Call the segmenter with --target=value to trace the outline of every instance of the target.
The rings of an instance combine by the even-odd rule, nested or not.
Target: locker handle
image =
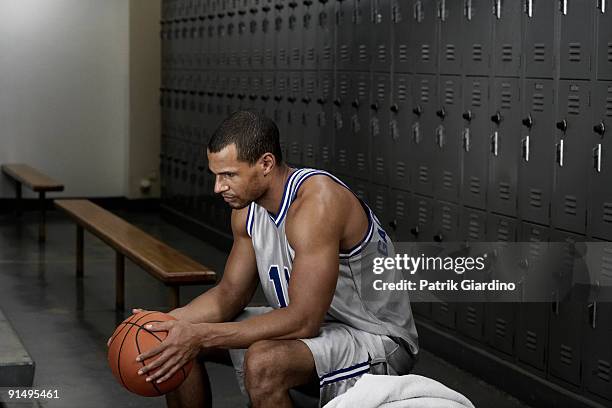
[[[444,127],[441,125],[439,125],[436,129],[436,140],[439,147],[440,148],[442,149],[444,145]]]
[[[473,118],[473,114],[471,110],[468,110],[462,114],[463,119],[469,122],[471,122]]]
[[[501,19],[501,0],[494,0],[493,9],[493,13],[494,15],[498,20]]]
[[[272,9],[268,6],[266,5],[262,7],[262,9],[264,12],[268,12]],[[229,13],[228,14],[229,16]]]
[[[443,241],[443,236],[440,232],[439,234],[434,235],[433,239],[434,241],[439,243]]]
[[[593,157],[594,169],[599,173],[601,173],[601,164],[602,150],[602,146],[601,144],[597,144],[597,145],[593,150]]]
[[[441,109],[436,112],[436,114],[439,118],[444,119],[446,115],[446,112],[443,106]]]
[[[528,134],[526,137],[522,139],[522,153],[523,159],[527,162],[529,161],[530,153],[530,137]]]
[[[523,125],[528,128],[531,129],[533,125],[533,120],[530,114],[529,116],[523,119],[522,122]]]
[[[497,131],[495,131],[492,136],[491,139],[491,152],[492,152],[494,156],[498,156],[498,135],[499,135]]]
[[[250,96],[249,94],[249,99],[251,100],[255,100],[257,99],[257,95],[253,94],[251,94]]]
[[[233,11],[228,11],[227,14],[228,16],[233,17],[235,14],[235,12]]]
[[[495,114],[491,116],[491,121],[497,124],[498,125],[500,124],[502,120],[502,115],[499,113],[501,112],[496,112]]]
[[[412,129],[413,138],[415,143],[418,144],[420,143],[420,127],[418,122],[417,122],[413,124]]]
[[[208,94],[207,95],[212,97],[213,95],[214,97],[214,92],[210,91],[206,93]],[[239,94],[239,98],[243,99],[246,95],[242,94]]]
[[[358,109],[360,104],[358,100],[356,99],[353,101],[352,101],[351,105],[356,109]]]
[[[413,11],[414,20],[418,22],[418,23],[422,22],[423,18],[423,15],[422,4],[420,0],[417,0],[414,5],[414,13]]]
[[[246,11],[244,10],[239,10],[238,13],[240,15],[245,15],[246,13]],[[209,16],[210,18],[210,15]]]
[[[378,111],[379,107],[378,103],[376,102],[375,102],[370,105],[371,110],[376,111]]]
[[[192,17],[188,19],[192,22],[194,22],[198,20],[198,18],[196,17]]]
[[[446,21],[446,4],[445,0],[439,0],[438,7],[438,15],[439,19],[443,22]]]
[[[419,228],[420,227],[416,226],[412,228],[411,228],[410,232],[412,232],[410,233],[416,237],[418,237],[419,233],[420,233]]]
[[[559,3],[559,9],[562,13],[563,15],[567,15],[568,9],[568,1],[566,0],[560,0]]]
[[[309,97],[303,97],[302,100],[303,103],[308,104],[311,102],[311,98]]]
[[[564,141],[562,138],[557,145],[556,156],[558,165],[561,167],[563,166],[564,158]]]
[[[229,99],[233,99],[234,95],[233,93],[229,93],[226,95]]]
[[[395,113],[398,113],[399,109],[399,108],[397,104],[393,104],[392,106],[391,104],[390,110]]]
[[[566,132],[568,127],[567,121],[565,119],[561,121],[556,123],[556,125],[557,129],[562,130],[560,131]]]
[[[263,101],[267,101],[269,100],[269,96],[267,95],[262,95],[261,98]]]
[[[606,10],[606,0],[598,0],[597,3],[597,8],[602,12],[600,13],[605,14]]]
[[[421,116],[421,115],[423,112],[422,108],[420,105],[416,107],[412,110],[414,114],[418,115],[416,116]]]
[[[322,105],[326,103],[326,100],[323,98],[318,98],[317,101],[318,104]]]
[[[304,0],[303,3],[303,4],[307,6],[311,6],[313,2],[310,0]]]
[[[605,125],[603,121],[593,127],[594,132],[600,135],[601,136],[603,136],[605,132]]]
[[[389,222],[389,226],[394,230],[398,229],[397,228],[397,221],[395,220],[393,220]]]
[[[325,4],[326,4],[328,0],[319,0],[320,3]]]
[[[218,97],[223,97],[224,95],[224,93],[222,92],[217,92],[216,95]],[[251,95],[251,99],[254,99],[253,95]],[[256,96],[255,97],[256,99]]]
[[[274,6],[276,10],[282,10],[284,7],[284,5],[282,4],[277,4]]]
[[[200,15],[202,16],[198,16],[198,18],[200,21],[204,21],[206,18],[206,16],[204,15]],[[232,14],[233,16],[233,13]]]
[[[471,147],[470,142],[471,144],[470,135],[470,130],[469,128],[465,128],[463,132],[463,146],[465,151],[468,152],[469,152]]]
[[[558,292],[553,292],[553,296],[552,309],[553,313],[557,315],[559,314],[559,299]]]
[[[296,3],[298,2],[292,1],[287,4],[292,8],[298,7],[297,6],[298,4]]]
[[[533,16],[533,0],[526,0],[525,5],[525,12],[529,18],[532,18]]]
[[[336,98],[333,102],[335,106],[339,107],[341,104],[341,100],[338,98]]]
[[[465,0],[464,7],[464,14],[467,20],[470,21],[472,20],[472,0]]]
[[[589,319],[590,324],[593,329],[597,328],[596,327],[597,311],[597,301],[594,301],[588,305]]]
[[[275,95],[274,100],[278,102],[282,100],[283,99],[282,96],[276,96]]]
[[[222,18],[225,16],[225,13],[219,13],[218,12],[217,17],[221,19]]]
[[[294,103],[296,100],[296,98],[294,97],[288,97],[287,99],[290,103]]]

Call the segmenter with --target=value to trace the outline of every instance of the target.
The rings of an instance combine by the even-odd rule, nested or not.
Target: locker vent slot
[[[365,156],[363,153],[357,153],[356,162],[358,170],[363,171],[364,171],[366,167],[366,163]]]
[[[501,93],[501,109],[510,110],[512,107],[512,92],[510,89],[510,84],[505,83],[501,85],[503,89]]]
[[[576,115],[580,114],[580,97],[577,93],[573,95],[569,95],[568,98],[568,114],[571,114]]]
[[[430,46],[427,44],[421,44],[421,58],[423,62],[429,62],[430,58]]]
[[[281,62],[286,61],[287,57],[287,54],[285,49],[284,48],[280,48],[278,51],[278,56],[279,62]]]
[[[513,59],[513,45],[511,44],[503,44],[502,47],[502,61],[512,61]]]
[[[497,337],[501,338],[505,338],[507,334],[507,324],[506,320],[501,318],[497,318],[495,324],[495,333]]]
[[[424,225],[428,223],[428,216],[427,203],[423,201],[421,201],[420,203],[419,201],[418,220],[420,225]]]
[[[314,156],[314,149],[312,145],[310,144],[308,144],[306,148],[306,156],[309,158],[313,158]]]
[[[545,61],[546,51],[546,45],[541,43],[535,43],[533,46],[533,60],[537,62],[541,62]]]
[[[571,365],[573,360],[573,350],[571,346],[563,345],[563,343],[560,347],[559,355],[560,359],[560,362],[567,365]]]
[[[479,82],[474,82],[473,85],[474,87],[472,91],[472,104],[475,108],[482,105],[482,92],[480,88],[478,87],[480,86]]]
[[[508,242],[509,240],[509,231],[507,227],[506,222],[502,222],[498,227],[497,232],[497,241],[504,242]]]
[[[581,45],[582,44],[573,42],[568,44],[568,55],[569,61],[576,62],[580,62],[581,60]]]
[[[405,205],[404,201],[401,196],[396,196],[396,201],[395,214],[398,219],[403,219],[405,215]]]
[[[366,80],[361,79],[358,83],[357,89],[358,91],[358,95],[360,99],[365,100],[368,89],[367,90],[367,85],[365,81]]]
[[[540,242],[532,242],[529,246],[529,251],[530,259],[535,260],[533,259],[538,259],[540,256],[540,249],[542,245]]]
[[[544,94],[542,93],[537,92],[533,94],[532,105],[532,110],[534,111],[543,112],[544,110]]]
[[[315,57],[315,52],[314,48],[308,48],[306,52],[306,61],[314,62],[316,58]]]
[[[402,80],[400,80],[397,90],[397,94],[398,100],[402,102],[407,100],[408,94],[408,85],[406,81]]]
[[[528,330],[526,333],[525,346],[527,349],[535,352],[537,348],[537,335],[535,332],[531,331]]]
[[[386,98],[386,86],[384,78],[380,78],[378,82],[377,87],[377,94],[378,102],[383,102]]]
[[[451,209],[448,207],[443,207],[442,222],[442,229],[447,231],[451,231],[452,229],[452,216]]]
[[[402,161],[397,161],[396,164],[396,177],[399,179],[403,179],[406,175],[406,170],[405,163]]]
[[[291,51],[291,60],[295,63],[299,63],[300,61],[300,48],[293,48]]]
[[[602,256],[601,267],[601,275],[608,278],[607,282],[601,282],[604,284],[609,284],[610,280],[612,280],[612,247],[604,247],[604,255]]]
[[[429,88],[428,81],[424,80],[422,82],[421,80],[421,85],[420,89],[421,93],[421,98],[420,98],[423,103],[425,103],[429,101],[429,95],[430,91]]]
[[[440,310],[444,313],[448,313],[449,311],[449,307],[448,303],[444,302],[441,302],[440,305]]]
[[[475,240],[479,240],[480,238],[480,227],[479,218],[477,215],[473,214],[470,217],[469,225],[468,230],[468,235],[470,239]]]
[[[529,203],[531,207],[541,208],[542,204],[542,190],[538,189],[530,189],[530,199]]]
[[[379,62],[387,62],[387,47],[383,44],[379,44],[378,47],[377,53]]]
[[[498,197],[502,200],[509,200],[511,196],[511,187],[509,183],[505,182],[500,182],[498,185]]]
[[[612,96],[608,96],[606,99],[605,110],[606,108],[606,116],[611,117],[612,117]],[[608,89],[608,94],[612,93],[612,89]]]
[[[569,215],[573,216],[577,214],[577,198],[574,196],[566,195],[565,197],[564,208],[564,212]]]
[[[607,45],[607,60],[608,62],[612,62],[612,43],[609,42]]]
[[[399,53],[398,51],[399,56],[399,60],[401,63],[405,63],[408,62],[408,45],[406,44],[400,44],[399,47]]]
[[[330,94],[331,82],[330,78],[326,76],[321,82],[322,92],[324,96],[328,96]]]
[[[330,159],[329,150],[328,146],[323,146],[322,151],[322,158],[323,162],[327,163]]]
[[[422,183],[427,184],[429,181],[428,167],[426,166],[419,166],[419,181]]]
[[[445,98],[445,103],[449,104],[453,104],[454,102],[454,96],[453,81],[446,81]]]
[[[375,206],[377,213],[380,217],[383,213],[384,215],[384,199],[381,195],[377,195],[376,197]]]
[[[385,171],[385,161],[384,157],[377,157],[375,161],[375,169],[377,173],[384,175]]]
[[[316,79],[312,77],[310,77],[307,81],[306,87],[307,89],[307,93],[310,95],[314,94],[316,85]]]
[[[481,186],[480,179],[477,177],[473,176],[471,177],[470,178],[470,192],[476,195],[479,195],[481,190]]]
[[[363,63],[366,63],[368,60],[368,53],[367,46],[364,44],[360,44],[358,47],[358,51],[359,61]]]
[[[473,44],[472,55],[473,62],[474,61],[482,61],[483,59],[483,49],[482,44]]]
[[[610,382],[611,380],[611,366],[610,362],[603,360],[598,360],[597,363],[597,377],[606,382]]]
[[[447,44],[445,48],[445,57],[447,61],[455,61],[456,57],[455,52],[455,45],[453,44]]]
[[[348,45],[346,44],[341,44],[340,47],[340,53],[339,51],[340,56],[340,60],[344,62],[348,62],[350,58],[349,49]]]
[[[331,61],[332,57],[332,50],[330,45],[326,44],[323,48],[322,56],[324,61]]]
[[[341,78],[339,82],[339,88],[341,97],[342,96],[346,96],[348,92],[348,80],[345,78]]]
[[[452,189],[453,183],[453,175],[452,173],[448,171],[444,171],[443,174],[443,187],[446,189]]]
[[[603,215],[602,219],[603,221],[608,223],[612,223],[612,203],[604,203],[603,208]]]
[[[341,167],[347,167],[347,151],[344,149],[339,149],[338,159],[338,163],[339,163]]]
[[[467,311],[466,322],[471,326],[476,326],[477,324],[477,313],[474,307],[468,306]]]
[[[300,149],[300,144],[296,142],[292,142],[294,143],[291,143],[291,150],[292,154],[299,155]]]

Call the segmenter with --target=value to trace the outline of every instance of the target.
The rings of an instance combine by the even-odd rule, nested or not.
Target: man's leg
[[[249,347],[246,353],[244,366],[245,378],[245,385],[251,401],[253,408],[266,407],[272,407],[279,408],[292,407],[289,391],[292,388],[317,381],[314,359],[310,350],[301,340],[263,340],[255,343]]]

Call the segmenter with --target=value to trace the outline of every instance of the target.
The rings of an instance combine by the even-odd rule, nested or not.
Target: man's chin
[[[244,208],[248,206],[251,203],[237,202],[226,202],[230,208],[234,209],[235,210],[239,210]]]

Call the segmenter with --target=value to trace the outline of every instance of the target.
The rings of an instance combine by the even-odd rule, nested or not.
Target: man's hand
[[[148,351],[137,356],[136,361],[145,361],[155,356],[158,356],[155,360],[146,365],[137,372],[140,376],[156,370],[146,378],[147,382],[155,381],[157,384],[167,380],[187,363],[195,358],[199,352],[201,347],[198,334],[195,325],[183,320],[174,320],[163,322],[153,323],[145,325],[145,329],[153,332],[164,331],[168,331],[167,337],[156,347]]]
[[[132,315],[143,312],[147,312],[148,310],[138,308],[134,308],[133,310],[132,308]],[[107,341],[107,347],[110,347],[110,344],[112,340],[112,335]]]

